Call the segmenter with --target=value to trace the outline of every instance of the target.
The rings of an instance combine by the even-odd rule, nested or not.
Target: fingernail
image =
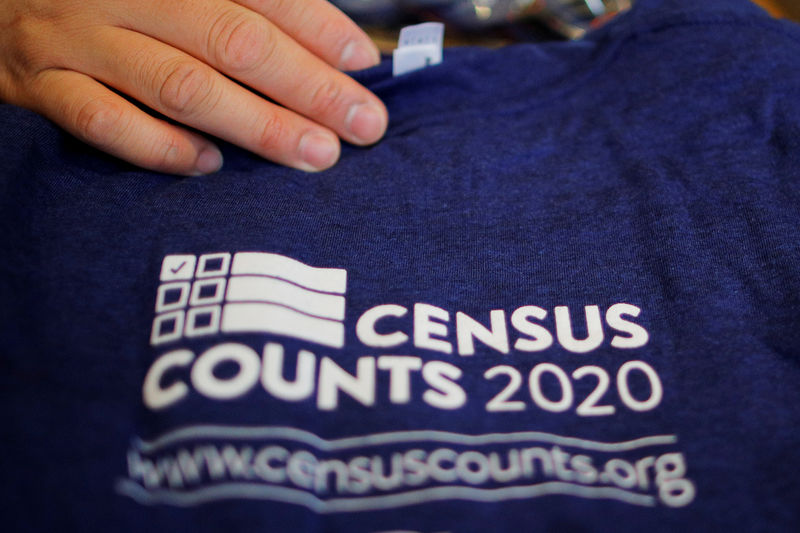
[[[195,163],[195,169],[198,174],[208,174],[216,172],[222,167],[223,159],[221,152],[215,147],[211,146],[207,146],[200,151]]]
[[[360,70],[374,66],[380,62],[380,54],[374,46],[369,47],[351,40],[345,47],[342,52],[340,59],[340,69],[348,71]]]
[[[338,140],[331,135],[315,132],[306,133],[300,140],[298,147],[299,154],[304,164],[301,168],[308,171],[317,171],[326,169],[333,165],[338,159],[340,150]]]
[[[360,144],[370,144],[378,141],[383,135],[386,129],[387,121],[385,114],[379,107],[373,104],[354,104],[348,111],[345,121],[345,125],[348,130],[356,139]]]

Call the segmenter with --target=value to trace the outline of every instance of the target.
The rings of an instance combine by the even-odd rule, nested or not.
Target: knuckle
[[[212,93],[211,78],[201,65],[191,60],[181,60],[163,67],[165,73],[160,77],[161,83],[158,92],[160,105],[169,113],[184,116],[194,114],[204,105],[208,105]]]
[[[348,31],[350,28],[338,18],[327,18],[319,21],[318,34],[319,32],[320,37],[331,43],[336,43],[336,47],[340,49],[345,45],[348,40]]]
[[[290,18],[294,15],[299,16],[303,16],[307,14],[307,8],[310,3],[308,2],[298,2],[295,0],[269,0],[268,2],[264,2],[265,6],[263,6],[269,10],[269,14],[277,20],[285,20]]]
[[[341,104],[340,99],[341,91],[341,85],[334,80],[326,80],[316,88],[311,97],[309,108],[309,112],[311,116],[328,116],[334,113]]]
[[[239,14],[225,18],[221,18],[212,29],[210,48],[212,56],[221,69],[233,73],[245,72],[253,69],[264,62],[271,49],[271,33],[266,25],[254,17]]]
[[[165,169],[169,170],[179,168],[184,161],[185,155],[182,149],[182,145],[178,140],[173,137],[167,137],[163,142],[159,143],[154,147],[151,164],[153,168]]]
[[[259,123],[260,127],[259,133],[256,139],[257,145],[262,150],[271,152],[280,148],[282,143],[286,141],[286,126],[282,120],[275,114],[269,114],[262,117]]]
[[[31,73],[35,73],[49,66],[52,62],[50,58],[52,53],[47,49],[46,40],[41,37],[49,35],[50,28],[44,23],[36,20],[26,19],[17,19],[12,22],[9,27],[4,28],[2,49],[6,49],[4,53],[10,71],[18,78],[22,78]]]
[[[93,144],[103,146],[111,146],[120,138],[124,129],[123,111],[121,107],[109,102],[99,99],[92,99],[81,105],[76,114],[75,125],[78,135]]]

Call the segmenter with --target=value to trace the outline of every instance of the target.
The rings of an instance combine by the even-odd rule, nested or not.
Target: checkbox
[[[177,304],[181,299],[184,291],[179,288],[172,288],[164,291],[164,295],[163,300],[164,304]]]
[[[178,282],[166,283],[159,286],[157,293],[156,305],[155,309],[157,313],[175,310],[185,308],[189,300],[190,290],[191,286],[189,282],[183,281]]]
[[[231,258],[230,253],[215,253],[211,254],[204,254],[199,257],[196,273],[196,278],[207,278],[227,275],[229,270]]]
[[[169,255],[165,256],[162,262],[162,266],[160,276],[160,281],[165,282],[165,281],[188,280],[193,278],[197,260],[195,255],[186,255],[179,254],[175,255]]]
[[[177,340],[181,337],[184,327],[185,315],[183,311],[176,311],[159,315],[154,319],[150,341],[151,345],[157,345],[172,341]]]
[[[210,335],[218,333],[220,324],[221,310],[221,306],[207,306],[203,307],[191,308],[188,312],[186,319],[185,334],[188,337],[195,337],[205,335]]]
[[[195,306],[215,304],[222,302],[225,292],[226,282],[226,278],[213,278],[211,279],[198,280],[193,283],[190,299],[190,305]]]

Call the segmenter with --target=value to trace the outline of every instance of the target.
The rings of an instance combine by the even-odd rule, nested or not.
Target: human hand
[[[204,137],[185,128],[150,116],[109,88],[119,91],[181,124],[228,141],[278,163],[309,171],[321,170],[335,164],[340,152],[339,137],[358,146],[374,143],[383,135],[388,119],[386,109],[377,97],[339,70],[359,70],[379,62],[377,47],[353,22],[325,0],[4,0],[0,13],[0,99],[42,113],[81,140],[138,166],[174,174],[193,175],[217,171],[223,162],[219,150]]]

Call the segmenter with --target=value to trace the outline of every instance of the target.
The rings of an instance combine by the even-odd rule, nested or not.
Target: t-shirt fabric
[[[458,532],[747,530],[793,531],[800,518],[800,30],[743,1],[640,0],[632,10],[577,42],[446,50],[443,63],[393,79],[389,62],[354,76],[385,101],[391,116],[386,138],[368,149],[346,146],[336,167],[316,175],[283,168],[224,144],[225,167],[214,175],[183,179],[137,169],[84,146],[28,110],[0,105],[0,415],[1,516],[6,531],[237,531]]]

